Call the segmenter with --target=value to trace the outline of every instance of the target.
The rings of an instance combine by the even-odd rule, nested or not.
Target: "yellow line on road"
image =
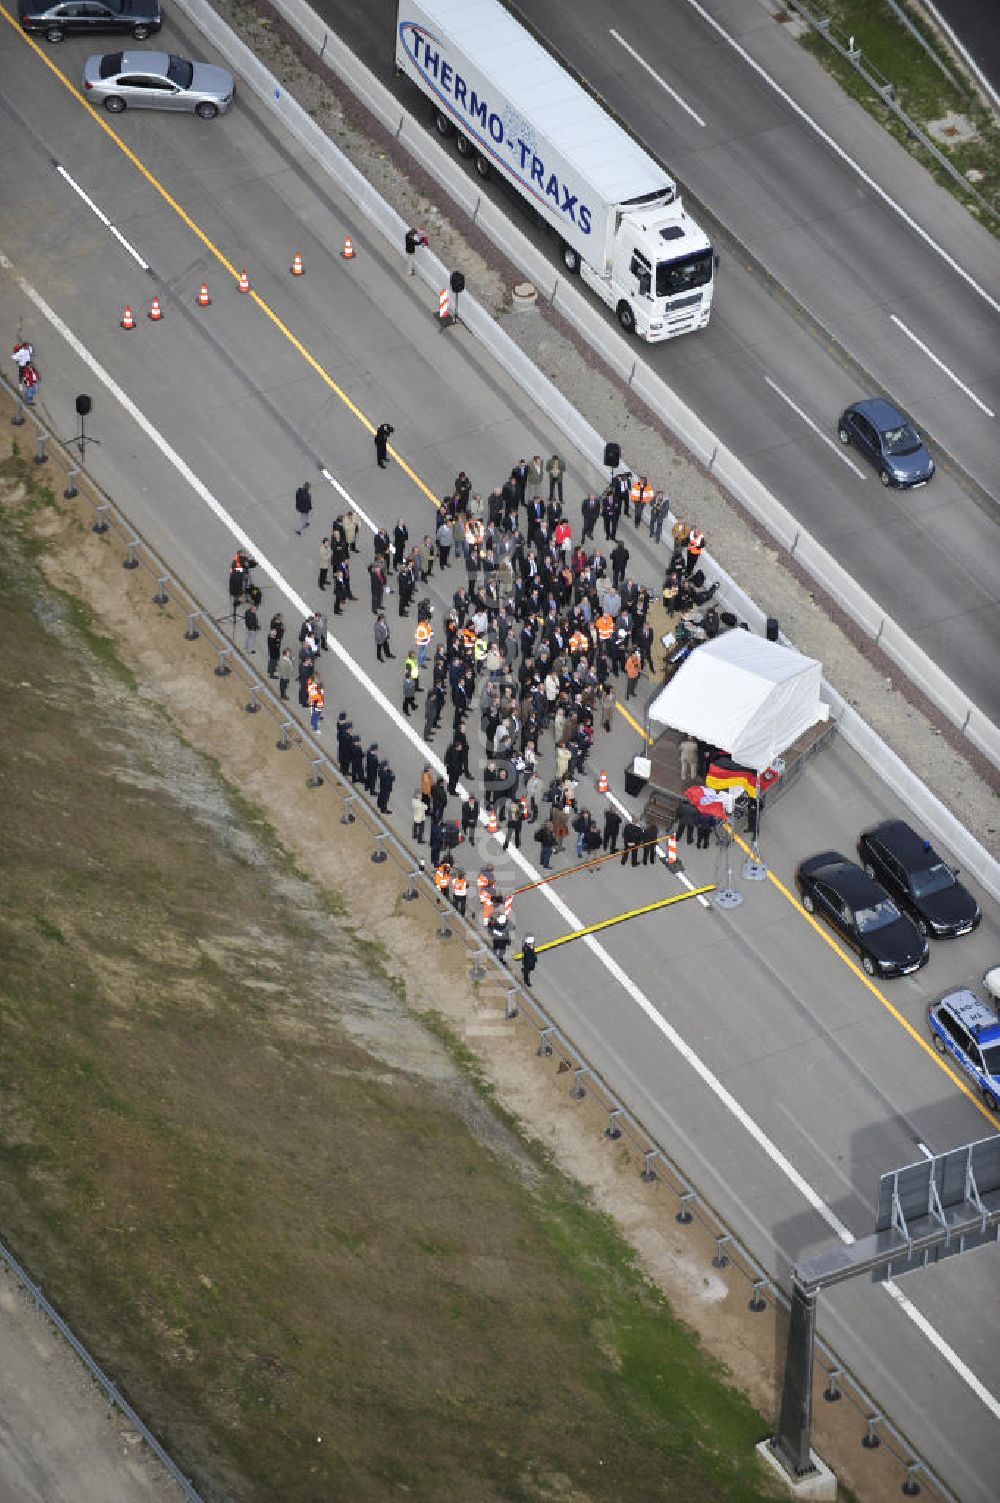
[[[894,1020],[947,1076],[993,1126],[999,1125],[998,1118],[969,1086],[887,997],[818,919],[805,911],[795,894],[768,868],[767,879],[842,962],[879,1002]],[[734,839],[747,856],[753,856],[751,848],[736,831],[732,830]]]
[[[637,908],[604,919],[593,924],[539,944],[535,948],[538,953],[554,948],[621,923],[714,891],[716,884],[709,884],[702,887],[685,891]],[[521,951],[514,956],[515,961],[521,959]]]
[[[74,85],[37,43],[23,32],[14,18],[4,6],[0,4],[0,14],[49,71],[80,104],[86,113],[225,270],[238,283],[240,272],[222,251],[146,166],[102,115],[90,106],[84,93]],[[262,297],[251,288],[249,298],[368,432],[374,436],[376,426]],[[391,446],[389,451],[404,473],[436,508],[440,503],[434,493]]]
[[[631,727],[645,740],[647,744],[652,744],[654,738],[647,733],[643,726],[639,724],[627,709],[620,702],[616,700],[616,708]]]

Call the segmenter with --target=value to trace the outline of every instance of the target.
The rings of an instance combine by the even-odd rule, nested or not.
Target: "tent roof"
[[[649,720],[685,732],[713,746],[726,749],[736,762],[760,772],[811,726],[828,716],[828,706],[820,700],[821,664],[788,648],[736,628],[698,646],[649,707]]]

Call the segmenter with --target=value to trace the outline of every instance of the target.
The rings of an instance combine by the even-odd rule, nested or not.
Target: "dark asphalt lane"
[[[993,87],[1000,93],[1000,7],[995,0],[935,0],[935,7],[955,33]]]

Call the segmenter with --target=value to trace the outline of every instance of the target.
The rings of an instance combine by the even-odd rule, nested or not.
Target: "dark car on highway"
[[[838,424],[838,435],[842,444],[855,446],[876,469],[882,484],[887,487],[913,488],[927,483],[935,472],[934,462],[919,435],[907,417],[891,403],[882,397],[858,401],[844,410]]]
[[[885,890],[860,867],[835,850],[815,855],[801,863],[796,872],[796,880],[805,912],[822,916],[857,953],[867,974],[886,977],[910,974],[926,964],[929,957],[928,941],[908,918],[903,915]]]
[[[113,33],[127,34],[139,42],[159,31],[163,22],[159,0],[63,0],[54,4],[39,0],[20,0],[19,9],[20,24],[27,33],[43,35],[51,43],[59,43],[65,36]]]
[[[858,852],[866,873],[883,884],[904,911],[912,917],[923,934],[938,938],[954,937],[970,933],[979,925],[982,916],[978,903],[929,843],[902,820],[888,820],[862,833],[858,841]]]

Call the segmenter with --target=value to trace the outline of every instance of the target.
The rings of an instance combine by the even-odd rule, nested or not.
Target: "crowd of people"
[[[464,914],[471,880],[460,853],[474,848],[479,818],[509,846],[519,848],[529,826],[544,869],[563,852],[576,862],[622,850],[622,862],[652,864],[659,832],[655,824],[623,821],[609,804],[599,822],[580,796],[597,733],[610,731],[622,681],[626,703],[635,696],[642,674],[656,674],[650,591],[633,573],[628,537],[644,527],[651,541],[671,547],[659,596],[680,637],[713,635],[719,626],[700,564],[706,538],[699,529],[678,520],[663,539],[670,502],[643,477],[620,472],[603,493],[584,496],[577,518],[569,517],[564,502],[565,461],[538,456],[515,464],[506,480],[483,497],[461,470],[426,534],[413,538],[403,518],[375,532],[367,570],[376,662],[397,673],[402,713],[421,717],[425,741],[443,735],[444,777],[425,767],[411,798],[412,839],[427,844],[438,892]],[[318,612],[301,624],[297,656],[285,645],[281,613],[272,617],[267,634],[268,671],[285,699],[293,682],[318,731],[325,707],[320,662],[326,647],[326,617]],[[334,616],[359,599],[351,573],[360,530],[355,513],[339,513],[319,545],[317,590],[332,592]],[[366,749],[344,710],[337,720],[337,758],[342,774],[374,795],[385,814],[394,775],[374,742]],[[502,959],[510,939],[511,901],[497,891],[493,870],[485,867],[476,880],[484,925]],[[247,651],[255,651],[259,624],[251,561],[238,553],[230,579],[234,623],[242,602]],[[303,486],[296,493],[297,532],[308,519],[312,499]],[[472,768],[469,724],[478,716],[483,755]],[[451,817],[460,778],[466,795]],[[393,630],[405,638],[395,652]]]

